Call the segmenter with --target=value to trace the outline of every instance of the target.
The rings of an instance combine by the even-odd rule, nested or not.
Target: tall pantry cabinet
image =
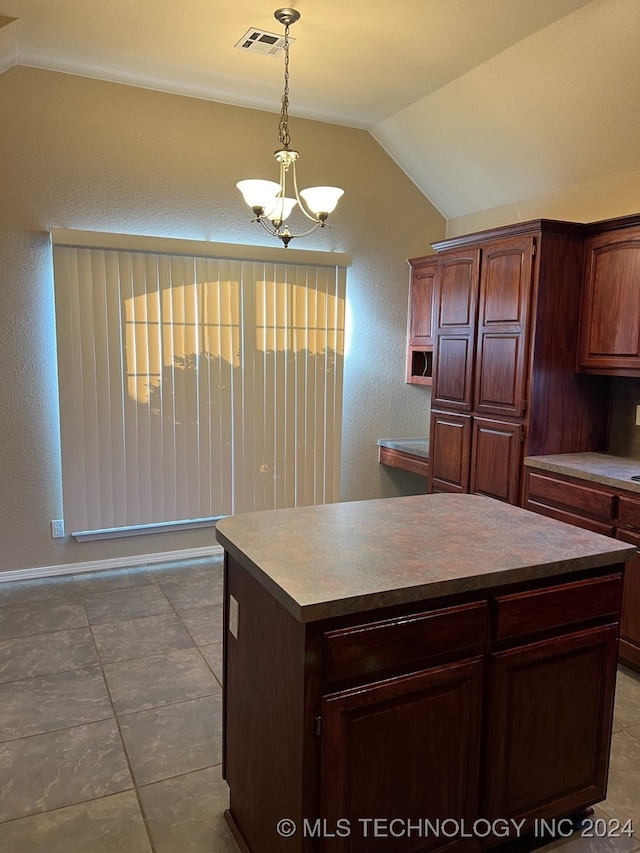
[[[438,256],[434,295],[434,348],[430,440],[430,492],[475,492],[515,504],[521,501],[523,456],[605,449],[609,386],[606,377],[578,375],[575,371],[584,241],[584,225],[538,220],[434,243]]]

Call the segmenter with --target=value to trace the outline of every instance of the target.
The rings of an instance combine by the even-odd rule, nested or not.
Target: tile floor
[[[0,853],[231,853],[238,852],[222,816],[229,794],[221,775],[221,702],[222,560],[214,559],[49,579],[0,584]],[[640,677],[619,669],[608,799],[595,809],[597,818],[633,821],[637,836],[593,840],[577,836],[542,848],[570,853],[629,853],[640,850]]]
[[[228,789],[221,776],[221,721],[222,559],[215,559],[40,580],[0,584],[0,852],[6,853],[206,853],[238,853],[221,814],[228,804]]]

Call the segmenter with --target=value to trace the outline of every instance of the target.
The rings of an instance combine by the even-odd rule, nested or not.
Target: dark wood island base
[[[234,819],[230,809],[224,810],[224,817],[227,824],[235,841],[238,846],[241,853],[252,853],[246,844],[242,835]]]
[[[534,833],[547,822],[579,813],[606,796],[624,561],[634,553],[629,546],[480,496],[433,495],[249,514],[220,521],[216,535],[225,547],[224,732],[223,773],[230,786],[229,825],[243,853],[347,853],[480,850]]]

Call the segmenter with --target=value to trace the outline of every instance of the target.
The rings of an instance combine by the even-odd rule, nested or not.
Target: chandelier
[[[284,38],[284,87],[279,125],[279,142],[281,147],[273,153],[279,165],[279,182],[256,179],[242,180],[236,185],[241,192],[245,201],[255,214],[254,222],[258,222],[273,236],[281,240],[286,248],[292,239],[307,236],[319,228],[324,228],[329,215],[335,208],[344,191],[338,187],[320,186],[298,190],[296,168],[299,152],[289,147],[291,142],[288,124],[289,92],[289,27],[300,18],[300,12],[291,8],[281,8],[274,13],[274,17],[285,27]],[[304,232],[296,234],[291,233],[286,222],[296,204],[313,225]]]

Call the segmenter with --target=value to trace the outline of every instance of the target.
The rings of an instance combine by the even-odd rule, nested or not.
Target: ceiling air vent
[[[235,48],[245,51],[273,56],[278,56],[284,50],[284,36],[255,28],[251,28],[245,34],[235,45]],[[296,40],[289,37],[289,43],[291,44]]]

